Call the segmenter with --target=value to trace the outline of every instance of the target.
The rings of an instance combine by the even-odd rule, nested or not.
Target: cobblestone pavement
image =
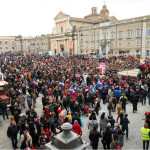
[[[124,145],[123,149],[142,149],[141,131],[142,130],[140,130],[144,123],[144,120],[142,120],[142,116],[143,117],[145,112],[148,111],[150,111],[150,107],[148,104],[148,103],[144,106],[143,107],[141,103],[138,104],[138,110],[136,113],[132,113],[132,105],[130,102],[127,106],[127,112],[129,115],[128,117],[130,121],[129,128],[129,140],[124,139]],[[1,127],[0,125],[0,149],[12,149],[11,141],[7,138],[7,129],[9,125],[10,120],[6,120],[4,121],[3,122]],[[89,131],[87,127],[87,122],[88,118],[84,116],[82,118],[84,126],[82,129],[83,133],[82,135],[82,139],[88,142],[89,142]],[[37,114],[41,114],[42,108],[41,98],[40,97],[37,99],[36,110],[39,113]],[[108,115],[107,106],[107,104],[101,104],[101,109],[98,117],[97,118],[99,123],[100,114],[101,116],[102,112],[106,112],[106,115]],[[99,145],[98,147],[99,149],[103,149],[102,143],[101,142],[101,138],[99,141]],[[117,117],[117,113],[115,112],[114,111],[113,115],[116,120]],[[89,146],[88,149],[91,149],[91,146]]]

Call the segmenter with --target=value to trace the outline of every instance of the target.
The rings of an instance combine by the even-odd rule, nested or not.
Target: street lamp
[[[74,33],[77,31],[76,26],[73,26],[73,29],[69,31],[71,31],[71,35],[70,33],[67,34],[66,32],[65,36],[70,37],[72,37],[73,47],[73,57],[74,71],[74,76],[73,77],[75,82],[75,55],[74,57],[75,53],[75,46],[74,48],[75,37],[78,35]],[[81,32],[81,37],[83,37],[83,35]],[[68,60],[69,62],[69,59]]]
[[[74,44],[76,33],[75,35],[76,30],[76,26],[73,26],[73,30],[71,30],[71,34],[67,34],[66,32],[65,36],[70,37],[72,37],[73,47],[73,56],[74,70],[74,74],[73,77],[75,82],[75,64],[74,51]],[[69,61],[69,60],[68,59],[68,61]]]
[[[103,49],[104,45],[106,48],[106,45],[111,43],[110,39],[104,39],[100,41],[100,44]],[[103,51],[103,50],[102,49],[102,51]],[[102,55],[103,55],[103,54],[102,53]]]

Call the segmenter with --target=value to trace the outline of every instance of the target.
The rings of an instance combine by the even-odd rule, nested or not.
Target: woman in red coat
[[[79,135],[83,134],[82,133],[82,131],[80,125],[79,125],[77,120],[75,120],[72,128],[74,133],[78,134]]]
[[[50,117],[50,113],[48,108],[49,107],[45,106],[45,110],[46,116],[48,119]]]

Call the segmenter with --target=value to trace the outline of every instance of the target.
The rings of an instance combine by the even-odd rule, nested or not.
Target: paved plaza
[[[149,111],[149,107],[148,103],[144,106],[143,107],[141,103],[138,104],[138,110],[136,113],[132,113],[132,105],[129,101],[129,103],[127,106],[127,112],[129,115],[130,124],[129,125],[129,140],[126,140],[126,138],[124,138],[124,145],[123,149],[142,149],[141,131],[142,130],[140,130],[144,123],[144,120],[142,120],[142,116],[143,117],[145,112],[148,111]],[[3,121],[3,125],[1,126],[0,127],[0,149],[12,149],[11,140],[10,141],[8,137],[7,139],[7,129],[9,125],[10,120],[5,120],[7,121]],[[87,127],[87,122],[88,118],[84,116],[82,117],[84,125],[84,126],[82,129],[83,132],[82,137],[85,141],[89,142],[89,131]],[[40,96],[37,100],[36,111],[39,113],[37,114],[41,114],[42,110],[41,95]],[[104,106],[101,102],[101,109],[98,117],[98,121],[99,123],[100,114],[101,116],[102,112],[106,112],[106,116],[108,116],[107,104],[104,104]],[[102,142],[101,144],[101,139],[100,139],[98,148],[101,149],[103,149]],[[118,113],[114,112],[112,114],[116,120],[117,114]],[[88,149],[91,149],[90,145]]]

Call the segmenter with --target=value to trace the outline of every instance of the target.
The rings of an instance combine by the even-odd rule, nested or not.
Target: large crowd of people
[[[139,59],[119,57],[98,59],[94,59],[90,57],[80,57],[76,56],[64,57],[57,56],[53,57],[33,54],[31,55],[27,55],[21,56],[17,55],[11,56],[1,56],[0,61],[1,71],[4,75],[4,79],[8,84],[8,95],[11,103],[10,110],[10,115],[8,115],[7,109],[7,105],[4,100],[0,100],[0,108],[3,118],[3,124],[6,117],[10,120],[10,126],[8,127],[7,136],[11,139],[13,148],[16,149],[26,149],[27,147],[39,149],[44,149],[44,145],[52,140],[53,136],[63,132],[61,128],[63,123],[68,122],[73,125],[72,131],[82,136],[82,125],[83,127],[82,115],[87,116],[87,125],[90,130],[89,135],[90,143],[93,149],[97,149],[100,137],[103,145],[104,149],[121,149],[124,144],[124,135],[128,140],[128,125],[130,122],[128,119],[128,115],[126,111],[127,103],[130,102],[133,104],[133,114],[138,110],[137,105],[140,101],[144,106],[146,103],[146,97],[148,97],[150,106],[150,80],[148,75],[149,71],[149,67],[146,72],[138,75],[138,77],[124,76],[119,76],[116,72],[128,69],[129,70],[139,67]],[[145,122],[144,126],[141,130],[142,134],[146,133],[148,137],[146,139],[142,136],[143,142],[143,147],[149,148],[150,114],[148,113],[145,117]],[[100,122],[97,121],[101,107],[101,103],[106,104],[110,116],[106,117],[105,113],[102,113],[100,117]],[[42,114],[38,114],[35,110],[38,96],[42,103]],[[100,62],[105,62],[106,66],[106,71],[103,76],[99,70]],[[114,118],[112,112],[117,112],[118,117]],[[145,63],[149,66],[149,60]],[[2,119],[0,115],[0,124]],[[118,125],[114,126],[117,121]],[[99,127],[100,133],[98,130]]]

